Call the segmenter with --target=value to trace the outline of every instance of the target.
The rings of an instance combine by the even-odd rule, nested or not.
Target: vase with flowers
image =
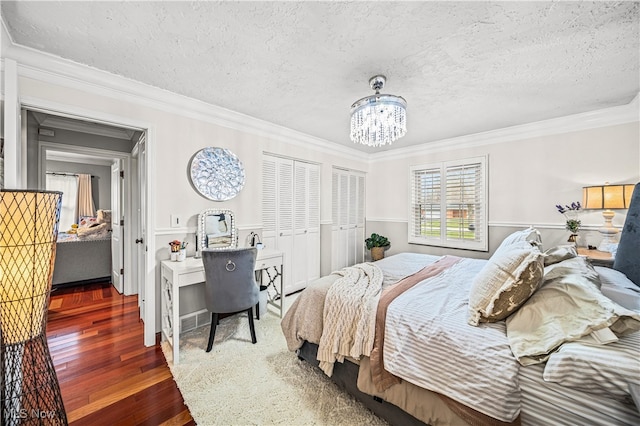
[[[564,215],[566,219],[565,228],[567,230],[571,233],[569,237],[568,242],[572,243],[577,244],[578,232],[581,226],[581,222],[579,218],[580,211],[581,209],[581,205],[579,201],[570,203],[572,205],[556,205],[558,212]]]

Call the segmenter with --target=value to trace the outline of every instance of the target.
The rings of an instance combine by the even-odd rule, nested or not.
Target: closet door
[[[365,236],[365,178],[364,174],[357,174],[356,177],[357,182],[356,193],[356,211],[355,234],[355,238],[356,242],[355,247],[355,263],[359,263],[364,262],[365,256],[365,242],[364,244]]]
[[[296,291],[306,287],[310,281],[319,277],[320,266],[319,251],[320,246],[319,231],[319,166],[312,164],[300,162],[294,162],[294,227],[293,280],[291,291]]]
[[[306,287],[308,282],[319,277],[320,268],[319,209],[320,190],[319,185],[319,169],[317,165],[267,155],[263,157],[263,196],[262,205],[263,225],[262,240],[266,247],[281,250],[284,254],[284,285],[285,293],[291,293]]]
[[[334,169],[332,177],[332,193],[333,197],[332,212],[333,221],[332,234],[333,253],[332,258],[332,269],[336,270],[359,263],[364,262],[364,252],[365,198],[365,177],[363,173],[339,169]]]

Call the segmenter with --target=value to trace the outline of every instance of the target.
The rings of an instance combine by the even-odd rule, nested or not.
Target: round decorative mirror
[[[190,162],[189,168],[191,183],[196,191],[203,196],[208,199],[216,201],[224,201],[234,198],[242,189],[244,185],[245,177],[244,167],[239,159],[230,150],[216,147],[207,147],[197,152],[192,158]]]

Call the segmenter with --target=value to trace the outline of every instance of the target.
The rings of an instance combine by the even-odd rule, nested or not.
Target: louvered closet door
[[[265,246],[270,248],[277,249],[277,242],[276,238],[278,209],[277,198],[277,163],[275,158],[268,156],[263,156],[262,177],[262,220],[263,224],[262,237],[262,241]]]
[[[293,267],[293,281],[290,291],[296,291],[306,287],[309,281],[319,277],[319,169],[317,165],[300,162],[294,162],[294,238]]]
[[[360,263],[364,261],[365,251],[365,242],[364,244],[365,236],[365,177],[362,173],[355,176],[357,181],[356,196],[356,218],[355,241],[355,263]]]
[[[308,251],[307,264],[307,283],[320,277],[320,167],[317,165],[311,165],[307,165],[308,175],[308,193],[307,204],[308,208],[307,239],[307,247]]]
[[[291,286],[292,278],[291,262],[293,251],[293,161],[276,157],[264,155],[263,160],[263,179],[262,210],[263,224],[262,241],[265,247],[282,251],[284,255],[283,273],[285,290]]]
[[[333,222],[332,231],[332,269],[335,270],[364,261],[364,255],[365,197],[365,177],[363,173],[338,169],[334,169],[332,176],[332,218]]]
[[[278,193],[277,206],[277,238],[276,243],[277,249],[283,252],[285,261],[283,271],[285,293],[289,292],[292,286],[293,280],[292,268],[294,260],[293,217],[293,161],[285,159],[280,159],[278,163],[278,168],[277,172],[278,178],[277,195]]]
[[[287,294],[305,288],[310,281],[319,277],[320,271],[319,206],[320,195],[319,166],[302,162],[266,155],[263,159],[263,241],[267,247],[278,249],[284,253],[284,287]]]

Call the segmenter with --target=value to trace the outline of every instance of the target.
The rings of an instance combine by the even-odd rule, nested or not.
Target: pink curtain
[[[95,216],[95,209],[92,196],[91,181],[91,175],[87,174],[78,174],[78,216]]]

